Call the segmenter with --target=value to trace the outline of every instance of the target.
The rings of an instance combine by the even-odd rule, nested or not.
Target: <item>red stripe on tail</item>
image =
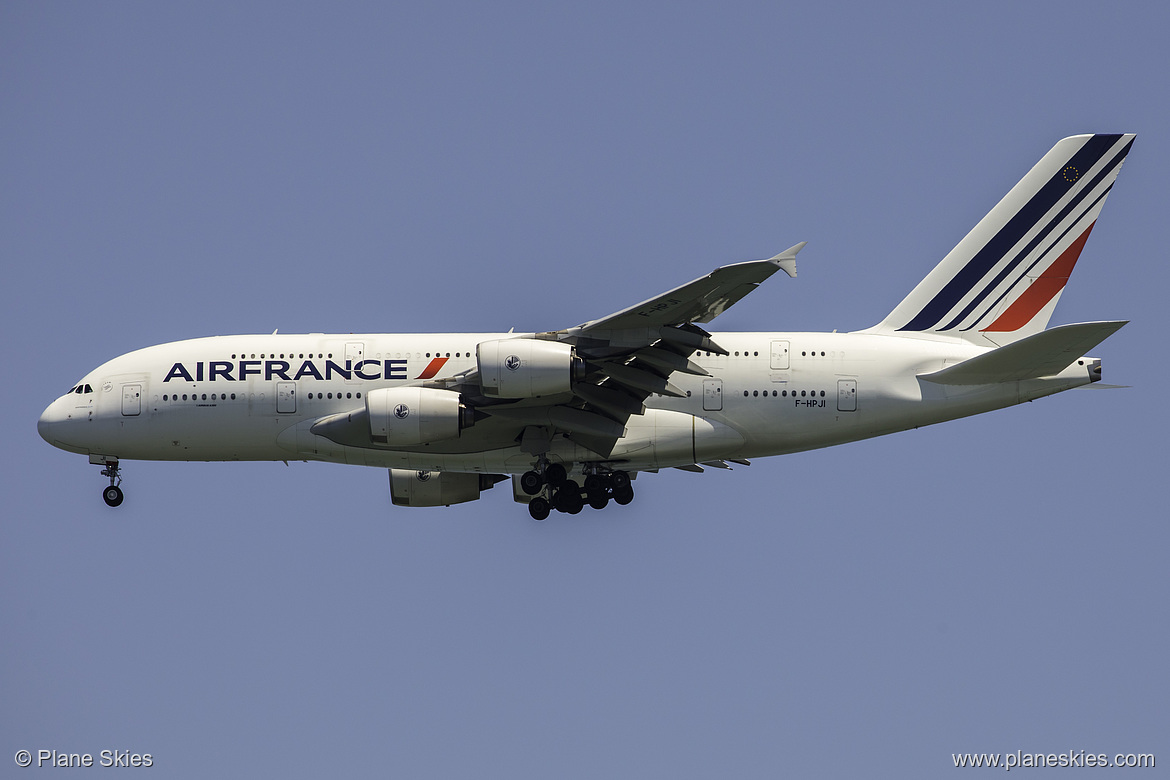
[[[1048,304],[1065,286],[1087,239],[1095,223],[1094,221],[1048,268],[990,325],[981,332],[1009,332],[1014,331],[1028,324],[1044,306]]]

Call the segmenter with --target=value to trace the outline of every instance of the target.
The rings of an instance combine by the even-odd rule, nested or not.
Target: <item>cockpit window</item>
[[[93,392],[92,388],[89,384],[85,384],[84,387],[84,393],[89,394]]]

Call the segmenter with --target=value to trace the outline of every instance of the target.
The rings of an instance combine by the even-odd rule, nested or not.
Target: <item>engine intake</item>
[[[477,345],[477,362],[484,396],[501,398],[532,398],[569,392],[574,380],[580,377],[584,364],[574,353],[571,345],[558,342],[524,338],[517,338],[484,342]]]

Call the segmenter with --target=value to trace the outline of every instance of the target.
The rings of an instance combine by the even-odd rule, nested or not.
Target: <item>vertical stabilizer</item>
[[[1134,139],[1135,134],[1098,134],[1067,137],[1057,143],[879,325],[865,332],[956,337],[985,346],[1003,345],[1039,332],[1045,328]]]

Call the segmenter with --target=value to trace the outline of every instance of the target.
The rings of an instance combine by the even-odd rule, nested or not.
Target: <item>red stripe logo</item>
[[[442,357],[437,357],[431,360],[431,361],[420,375],[415,379],[429,379],[434,377],[448,360],[450,358]]]

